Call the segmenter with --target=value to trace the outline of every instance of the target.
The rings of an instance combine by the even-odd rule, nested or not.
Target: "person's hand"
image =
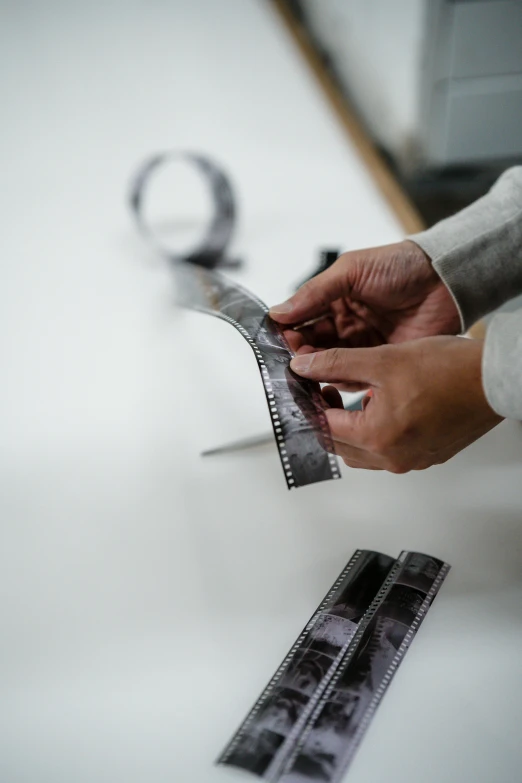
[[[271,308],[270,316],[283,326],[294,326],[319,318],[313,325],[305,326],[298,331],[288,328],[284,334],[295,352],[306,352],[323,348],[369,346],[399,342],[440,334],[457,334],[460,330],[460,318],[453,298],[433,268],[427,256],[415,243],[407,240],[396,244],[345,253],[327,270],[308,281],[286,302]]]
[[[351,467],[388,470],[394,473],[403,473],[443,463],[491,429],[502,420],[490,407],[484,395],[481,376],[482,341],[453,337],[431,337],[395,345],[388,345],[370,348],[338,348],[299,355],[292,360],[290,366],[300,376],[316,381],[334,383],[338,388],[350,390],[371,389],[371,396],[367,397],[362,411],[344,411],[338,390],[331,386],[323,389],[323,394],[332,407],[327,414],[336,453]]]

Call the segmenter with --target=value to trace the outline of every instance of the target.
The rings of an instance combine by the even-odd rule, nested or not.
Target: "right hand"
[[[335,347],[366,347],[389,343],[398,343],[428,336],[458,334],[461,327],[459,314],[454,300],[421,248],[410,240],[394,244],[344,253],[329,269],[308,281],[286,302],[270,309],[270,316],[283,326],[293,327],[316,318],[321,320],[297,330],[290,328],[284,332],[294,352],[302,353]]]
[[[439,336],[379,347],[354,349],[338,348],[293,357],[290,366],[295,373],[311,381],[332,383],[322,391],[330,406],[326,413],[335,451],[351,467],[384,470],[399,473],[422,469],[445,462],[498,424],[503,419],[491,409],[483,390],[481,373],[483,341],[446,336]],[[352,390],[371,389],[372,393],[361,411],[345,411],[335,388]]]

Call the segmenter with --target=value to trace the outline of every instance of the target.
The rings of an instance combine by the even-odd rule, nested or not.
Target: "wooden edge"
[[[289,8],[285,0],[272,0],[272,4],[279,14],[295,43],[317,80],[330,105],[368,169],[372,177],[406,234],[418,233],[426,227],[420,215],[377,150],[351,108],[346,97],[335,82],[310,39],[308,33]]]

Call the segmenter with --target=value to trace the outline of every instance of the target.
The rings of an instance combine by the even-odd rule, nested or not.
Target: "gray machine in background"
[[[496,165],[522,158],[522,2],[518,0],[300,0],[299,4],[309,30],[327,56],[337,77],[376,140],[404,172],[464,165]]]
[[[437,165],[480,162],[522,157],[522,2],[495,0],[486,2],[477,0],[455,1],[426,1],[425,62],[422,75],[421,120],[419,128],[419,151],[423,162]]]

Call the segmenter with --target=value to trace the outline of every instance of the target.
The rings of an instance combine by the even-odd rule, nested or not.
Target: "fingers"
[[[333,443],[335,452],[344,462],[348,467],[369,470],[384,470],[385,468],[379,457],[366,450],[358,448],[336,440]],[[349,416],[351,414],[345,411],[345,415]]]
[[[332,318],[321,319],[321,320],[312,326],[305,326],[297,329],[285,329],[284,334],[285,338],[294,352],[297,352],[304,344],[313,348],[326,347],[333,347],[339,343],[339,339],[336,327]]]
[[[283,333],[286,340],[291,350],[296,353],[300,350],[305,343],[305,340],[303,336],[300,332],[289,329],[285,329]]]
[[[283,334],[296,354],[302,346],[306,345],[312,350],[318,350],[336,347],[358,348],[363,347],[376,347],[386,342],[380,333],[364,325],[343,326],[338,330],[333,323],[331,329],[325,328],[328,318],[320,321],[321,329],[316,328],[316,325],[297,329],[285,329]]]
[[[342,458],[346,465],[353,468],[372,470],[386,470],[396,473],[406,472],[400,465],[389,459],[383,446],[385,442],[385,434],[378,425],[379,416],[373,415],[372,405],[376,404],[375,395],[371,393],[365,397],[362,411],[347,411],[337,406],[329,408],[326,413],[335,453]],[[333,400],[333,387],[324,387],[323,395],[327,394]]]
[[[329,426],[334,442],[345,451],[350,449],[353,457],[360,460],[363,454],[370,450],[371,440],[369,433],[371,429],[370,417],[363,411],[347,411],[332,407],[326,413]]]
[[[341,383],[336,383],[331,385],[340,391],[354,393],[364,391],[368,388],[368,384],[361,382],[345,382]],[[306,352],[304,348],[299,351],[299,355],[300,355]]]
[[[385,350],[390,350],[388,346],[371,348],[335,348],[317,352],[299,355],[291,360],[290,367],[297,374],[316,381],[347,385],[361,389],[367,388],[378,385],[383,372]]]
[[[295,327],[294,330],[303,336],[304,341],[308,344],[318,347],[333,347],[339,344],[339,334],[334,319],[330,317],[324,317],[310,324]]]
[[[384,468],[352,461],[348,458],[343,458],[343,461],[346,466],[355,469],[361,469],[375,471],[379,471],[384,470]]]
[[[346,280],[341,276],[337,262],[327,270],[308,281],[288,300],[270,309],[270,317],[282,324],[300,323],[320,316],[328,312],[332,301],[341,298],[344,294],[348,293]]]

